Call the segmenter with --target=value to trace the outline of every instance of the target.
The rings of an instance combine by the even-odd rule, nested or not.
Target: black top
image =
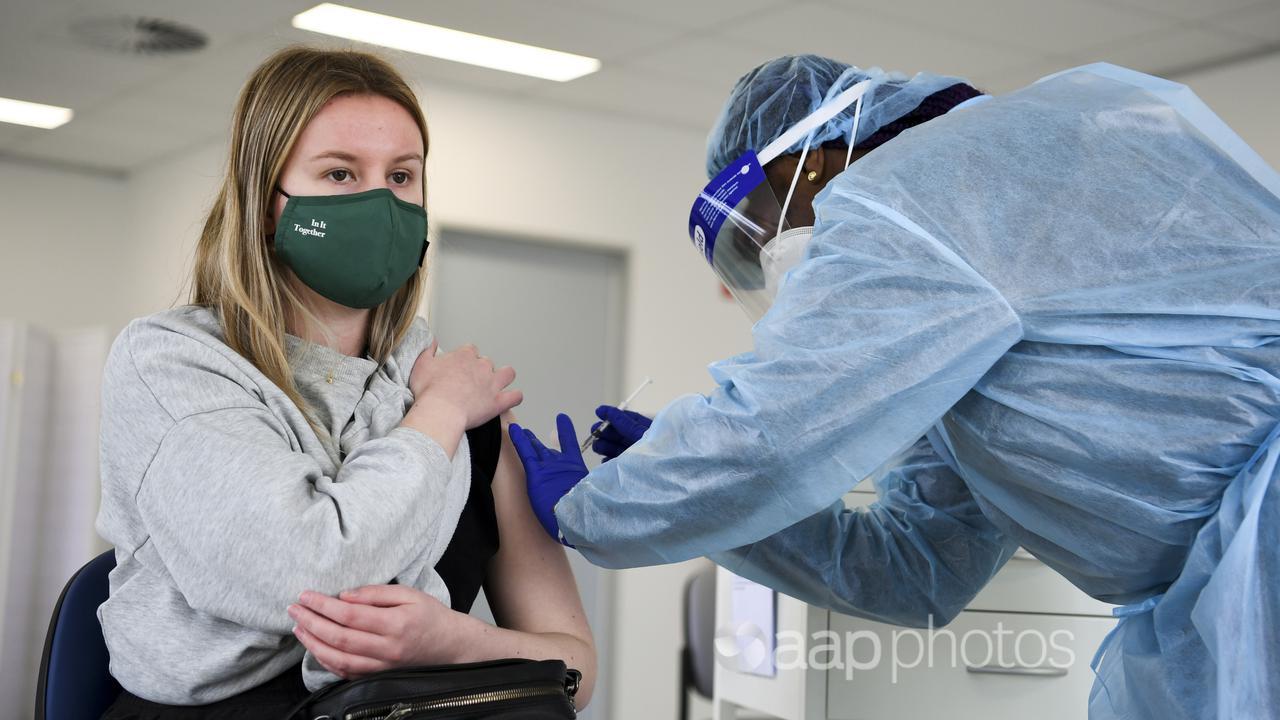
[[[468,614],[485,579],[488,562],[496,553],[499,547],[499,536],[491,483],[495,474],[501,449],[501,419],[496,418],[466,433],[471,455],[471,481],[469,494],[450,542],[435,568],[449,589],[452,610]]]
[[[450,542],[436,567],[450,592],[452,610],[468,613],[484,582],[488,563],[499,549],[499,535],[491,485],[496,470],[501,449],[501,425],[498,417],[466,433],[471,454],[471,482],[469,494]],[[205,706],[171,706],[149,702],[124,691],[103,716],[102,720],[243,720],[280,715],[309,694],[302,683],[300,666],[294,666],[272,680],[230,698]]]

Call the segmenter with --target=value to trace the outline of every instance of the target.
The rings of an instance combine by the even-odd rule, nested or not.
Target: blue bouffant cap
[[[706,168],[710,178],[749,149],[758,152],[824,103],[855,84],[870,79],[873,85],[863,99],[855,148],[870,149],[888,141],[906,129],[943,114],[965,100],[981,94],[962,79],[921,73],[909,78],[874,68],[865,70],[818,55],[782,56],[758,66],[738,80],[708,138]],[[848,141],[855,109],[851,105],[815,131],[813,145],[839,140]],[[799,152],[805,144],[802,138],[783,154]]]

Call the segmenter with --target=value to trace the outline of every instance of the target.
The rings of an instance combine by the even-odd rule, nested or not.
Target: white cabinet
[[[832,614],[830,627],[839,637],[858,636],[866,639],[854,644],[856,666],[827,670],[827,717],[837,720],[883,720],[937,717],[1003,719],[1078,720],[1085,718],[1093,674],[1089,665],[1092,655],[1114,623],[1106,618],[964,611],[947,627],[931,632],[913,630]],[[879,638],[882,661],[869,668],[871,637]]]
[[[802,648],[790,648],[790,658],[802,653],[804,662],[780,662],[776,678],[764,678],[737,672],[730,663],[716,663],[714,708],[716,720],[746,717],[771,717],[786,720],[884,720],[937,717],[1000,719],[1034,717],[1038,720],[1073,720],[1085,717],[1094,676],[1089,664],[1095,651],[1115,622],[1109,605],[1091,599],[1027,552],[1020,550],[951,624],[935,630],[902,628],[830,612],[778,594],[777,632],[804,639]],[[729,572],[717,571],[717,628],[730,628]],[[849,508],[871,504],[876,495],[861,486],[845,497]]]
[[[1092,616],[1111,618],[1113,606],[1096,600],[1083,593],[1059,574],[1039,561],[1024,550],[1019,549],[1015,554],[968,606],[968,610]]]

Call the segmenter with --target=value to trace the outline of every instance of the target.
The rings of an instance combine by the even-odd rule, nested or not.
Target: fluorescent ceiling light
[[[72,109],[35,103],[0,97],[0,122],[18,124],[48,129],[56,128],[71,120],[73,114]]]
[[[315,32],[468,64],[563,82],[598,71],[602,63],[597,59],[455,30],[329,3],[323,3],[295,16],[292,21],[294,27]]]

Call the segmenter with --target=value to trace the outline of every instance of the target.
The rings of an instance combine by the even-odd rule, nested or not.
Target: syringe
[[[590,433],[581,446],[580,451],[584,453],[589,449],[592,444],[610,424],[609,420],[605,420],[594,430]],[[650,377],[645,377],[644,381],[620,404],[617,407],[618,410],[627,410],[630,404],[647,386],[653,382]]]

